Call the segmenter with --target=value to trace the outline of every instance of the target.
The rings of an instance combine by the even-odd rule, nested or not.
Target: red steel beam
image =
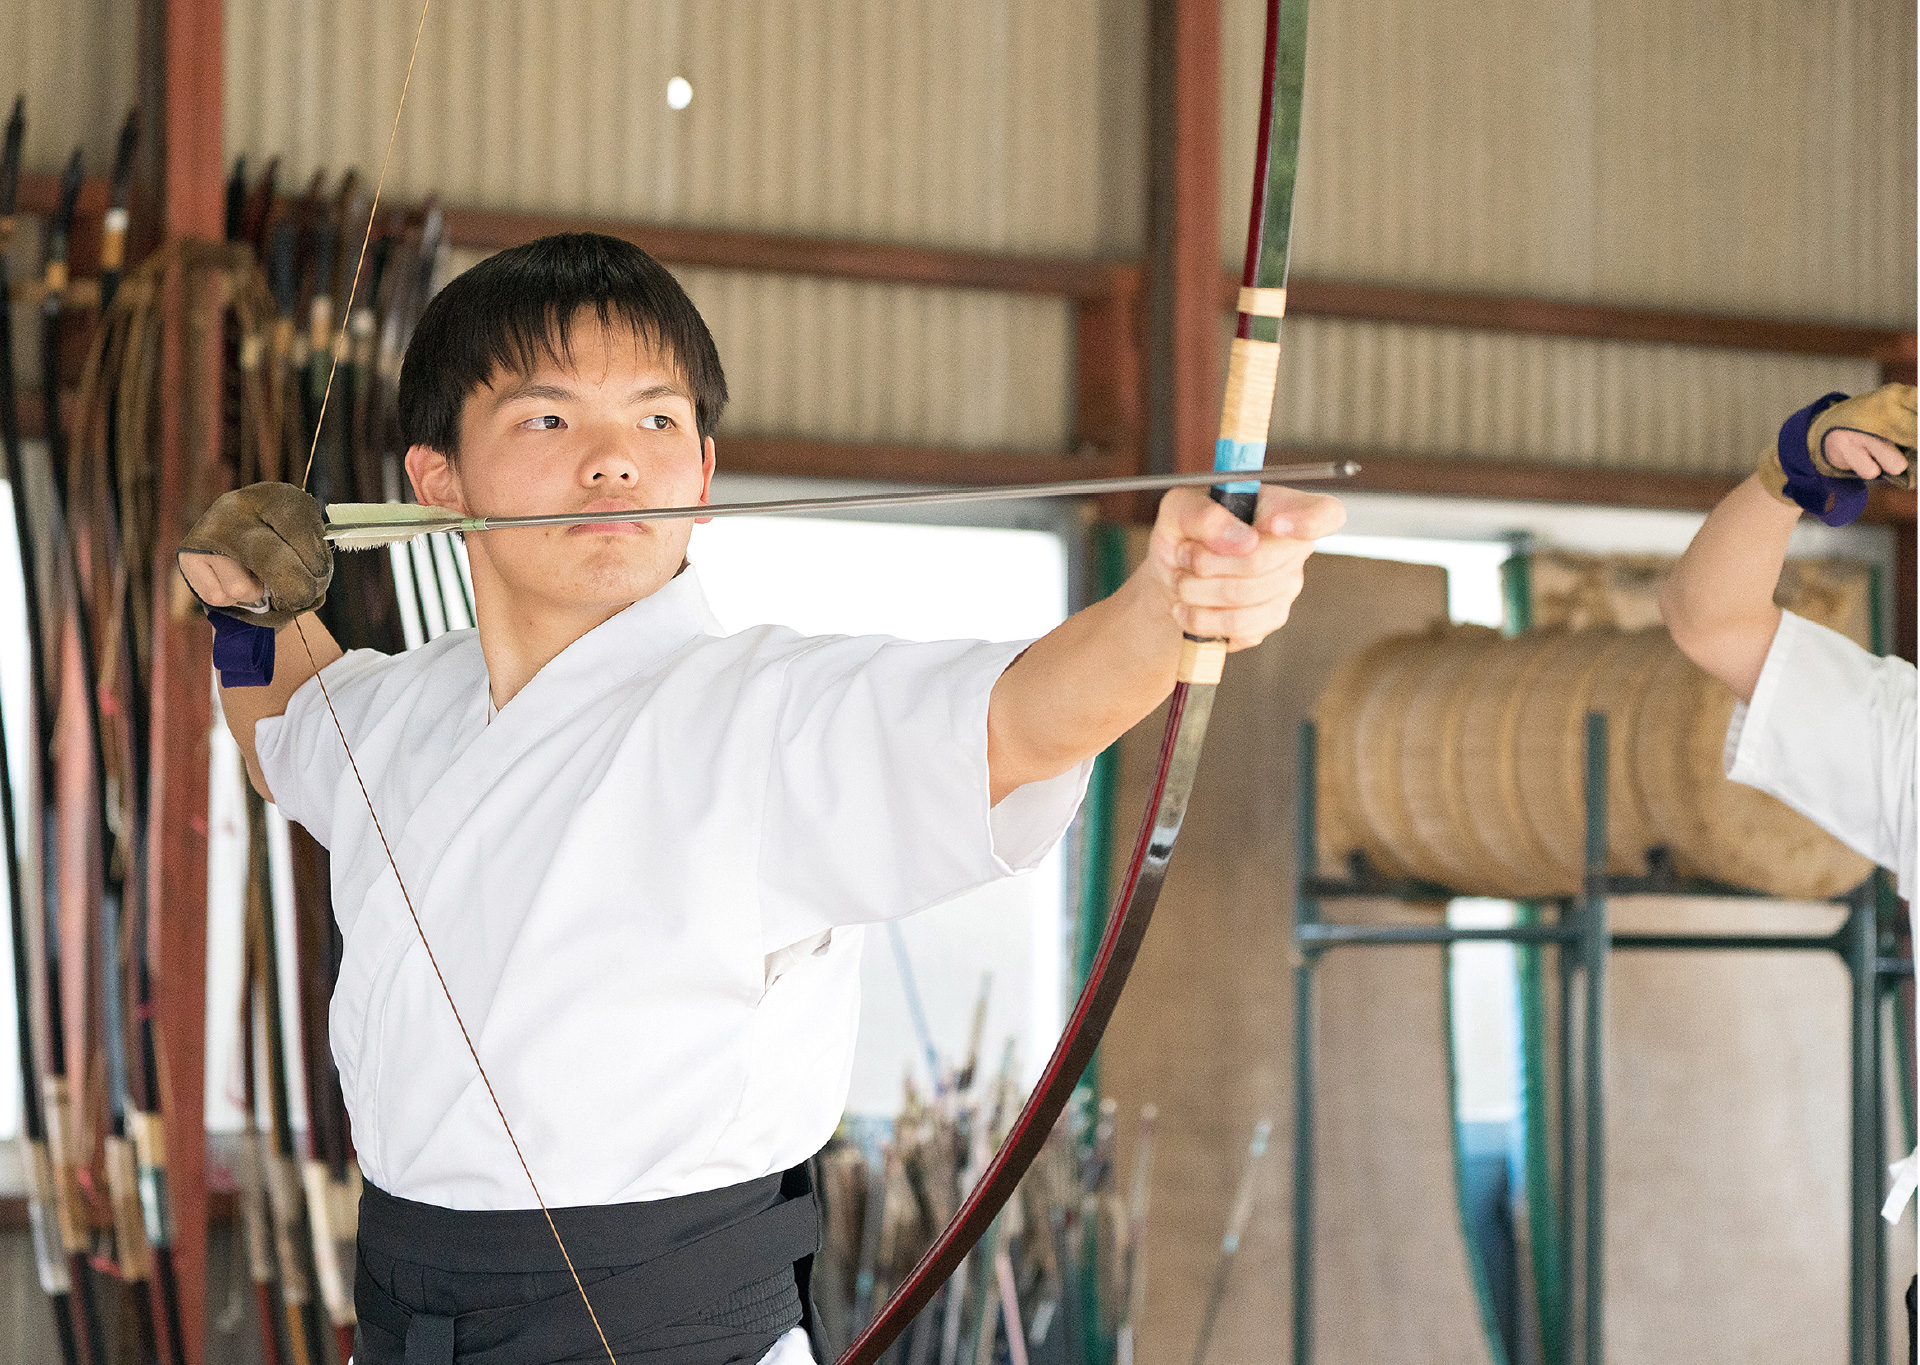
[[[1171,197],[1165,256],[1157,263],[1168,272],[1167,335],[1156,340],[1167,347],[1172,467],[1178,472],[1212,469],[1222,383],[1222,332],[1216,295],[1221,266],[1219,221],[1220,155],[1219,113],[1221,96],[1220,0],[1172,0],[1166,18],[1171,42],[1170,139],[1163,152],[1168,159],[1156,168]]]
[[[211,725],[210,634],[180,593],[172,565],[174,547],[199,508],[201,472],[218,465],[222,329],[189,325],[193,317],[219,316],[218,274],[176,266],[166,277],[155,516],[150,836],[150,884],[161,1109],[167,1126],[170,1191],[176,1225],[173,1251],[188,1360],[181,1365],[198,1365],[206,1359],[208,1210],[205,1165],[204,1094],[209,729]],[[219,243],[224,235],[224,0],[168,0],[157,9],[141,6],[143,96],[158,108],[159,147],[149,150],[141,197],[158,211],[149,233],[160,241]]]

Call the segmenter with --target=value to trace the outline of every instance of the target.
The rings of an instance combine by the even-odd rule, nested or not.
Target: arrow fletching
[[[326,508],[329,524],[325,533],[336,549],[347,551],[375,549],[427,533],[481,529],[485,519],[465,516],[447,509],[411,503],[335,503]]]

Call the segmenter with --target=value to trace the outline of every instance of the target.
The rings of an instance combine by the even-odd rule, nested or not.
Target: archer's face
[[[611,510],[706,503],[714,466],[713,445],[697,435],[693,396],[678,366],[625,329],[607,329],[589,312],[575,322],[570,335],[571,362],[548,361],[530,375],[496,375],[492,383],[470,395],[463,408],[457,461],[416,446],[407,462],[419,500],[480,516]],[[477,595],[494,596],[512,612],[609,615],[651,594],[673,577],[682,566],[693,522],[685,520],[637,524],[513,529],[473,534],[466,539]]]

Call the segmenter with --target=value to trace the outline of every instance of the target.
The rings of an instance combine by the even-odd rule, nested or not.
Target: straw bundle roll
[[[1356,849],[1388,876],[1412,875],[1470,894],[1530,899],[1575,894],[1582,884],[1585,852],[1586,715],[1597,711],[1608,716],[1608,872],[1644,876],[1651,848],[1670,849],[1677,870],[1788,898],[1835,896],[1864,879],[1870,865],[1800,815],[1760,792],[1726,781],[1720,759],[1734,698],[1681,654],[1663,629],[1536,630],[1508,640],[1482,627],[1451,627],[1377,642],[1337,668],[1314,713],[1320,736],[1319,818],[1322,861],[1337,870]]]

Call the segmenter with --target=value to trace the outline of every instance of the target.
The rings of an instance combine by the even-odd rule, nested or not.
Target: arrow
[[[326,538],[342,551],[372,549],[430,532],[467,532],[529,527],[616,524],[760,514],[773,515],[913,505],[929,505],[1091,495],[1221,484],[1224,480],[1217,470],[1193,473],[1137,476],[977,487],[954,487],[902,492],[594,512],[485,517],[464,515],[443,508],[410,503],[334,503],[327,508]],[[1233,484],[1310,482],[1350,478],[1361,470],[1357,461],[1330,462],[1234,471]]]

